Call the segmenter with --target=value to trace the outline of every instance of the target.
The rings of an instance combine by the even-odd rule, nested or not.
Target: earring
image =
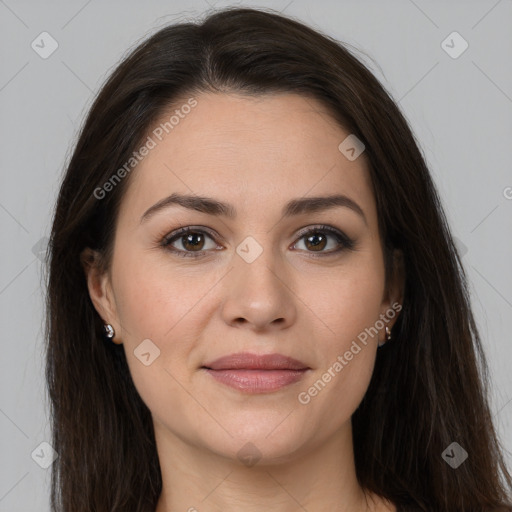
[[[105,334],[108,339],[113,339],[114,335],[115,337],[115,332],[113,326],[110,324],[105,324],[104,327]]]
[[[387,325],[385,328],[385,339],[382,343],[378,343],[378,347],[381,347],[391,339],[391,332]]]

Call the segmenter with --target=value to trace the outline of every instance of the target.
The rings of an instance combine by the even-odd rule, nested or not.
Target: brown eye
[[[305,237],[305,244],[307,248],[316,251],[320,251],[324,249],[327,244],[327,238],[329,238],[320,232],[314,232],[314,233]]]
[[[190,227],[186,227],[179,230],[175,231],[164,237],[160,244],[164,248],[180,256],[187,257],[197,257],[202,256],[210,250],[222,248],[215,244],[214,236],[201,229],[194,229]],[[301,249],[310,254],[315,253],[319,256],[327,256],[335,254],[347,249],[353,249],[356,243],[341,232],[329,226],[321,226],[304,230],[298,241],[294,247],[303,241],[305,249]],[[207,246],[208,238],[213,244],[209,247]]]
[[[303,232],[300,241],[304,241],[305,252],[318,253],[325,256],[340,252],[345,249],[353,249],[355,245],[354,241],[342,233],[335,229],[328,226],[320,226]]]
[[[181,236],[181,241],[182,245],[186,250],[190,250],[194,251],[198,250],[202,250],[204,243],[204,238],[203,234],[199,233],[189,233]]]
[[[194,253],[201,254],[210,249],[214,249],[218,247],[214,242],[208,248],[206,243],[208,239],[214,241],[211,235],[201,230],[187,228],[183,228],[166,236],[161,242],[161,246],[175,253],[180,256],[190,256],[195,257]]]

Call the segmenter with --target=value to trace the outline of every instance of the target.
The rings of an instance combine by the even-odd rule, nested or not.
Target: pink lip
[[[263,393],[277,390],[302,379],[309,367],[300,361],[280,354],[272,354],[260,355],[248,353],[240,353],[222,357],[203,366],[203,367],[213,378],[222,383],[238,390],[250,393]]]

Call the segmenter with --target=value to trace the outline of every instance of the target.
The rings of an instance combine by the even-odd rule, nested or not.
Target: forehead
[[[148,134],[152,141],[150,150],[133,171],[120,214],[139,215],[157,201],[175,192],[214,197],[236,205],[237,212],[254,211],[276,212],[291,198],[341,193],[349,196],[362,206],[370,217],[375,214],[370,178],[364,154],[350,162],[337,147],[351,134],[336,122],[322,104],[314,99],[295,94],[278,94],[255,96],[207,93],[194,96],[195,104],[191,109],[182,106],[192,104],[187,97],[174,103],[151,128]]]

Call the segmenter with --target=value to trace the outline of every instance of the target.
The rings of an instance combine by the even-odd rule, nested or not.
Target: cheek
[[[318,328],[315,342],[319,348],[317,353],[319,365],[308,386],[300,390],[303,394],[299,398],[299,403],[308,408],[312,418],[322,418],[322,424],[318,424],[316,428],[325,428],[330,432],[349,419],[364,397],[372,375],[376,356],[378,335],[374,327],[379,318],[384,285],[383,266],[376,264],[373,255],[368,254],[368,259],[361,258],[353,265],[331,272],[328,279],[317,279],[325,286],[316,286],[315,293],[303,291],[316,316],[314,323]]]
[[[359,347],[352,346],[352,350],[340,351],[325,368],[320,369],[310,383],[309,387],[302,390],[298,400],[307,413],[306,415],[314,424],[309,427],[327,435],[331,434],[348,421],[360,404],[367,390],[373,371],[377,349],[359,344]],[[351,354],[348,360],[347,353]]]
[[[128,256],[119,257],[113,275],[116,292],[116,304],[121,330],[120,338],[123,342],[127,359],[134,382],[141,395],[151,404],[151,396],[156,396],[180,391],[177,381],[184,384],[188,381],[195,359],[191,357],[204,329],[209,317],[207,309],[211,302],[211,297],[208,293],[221,276],[214,272],[195,272],[159,257],[148,257],[147,253],[134,251]],[[145,342],[158,355],[149,366],[145,367],[136,356]],[[152,343],[158,348],[153,348]]]
[[[298,295],[305,298],[305,304],[319,330],[319,335],[326,336],[332,342],[324,344],[327,351],[331,352],[330,347],[336,347],[337,351],[343,350],[346,345],[367,329],[374,326],[379,317],[384,289],[384,279],[383,268],[369,258],[354,258],[353,264],[337,269],[332,269],[327,273],[315,276],[315,285],[311,286],[311,278],[305,279],[300,286]]]
[[[211,286],[210,282],[214,278],[203,272],[201,276],[193,275],[174,263],[168,263],[165,259],[149,257],[145,254],[133,254],[120,260],[115,276],[116,280],[116,304],[119,320],[126,331],[127,337],[132,343],[147,338],[154,339],[161,343],[168,338],[172,338],[173,334],[198,306],[198,302],[206,293]]]
[[[116,302],[118,317],[122,327],[122,339],[131,377],[139,394],[156,419],[169,420],[169,411],[189,411],[190,407],[190,397],[182,388],[190,388],[189,357],[202,328],[200,317],[201,309],[199,300],[211,286],[205,280],[195,279],[180,270],[157,261],[144,261],[144,254],[133,255],[118,262],[116,280]],[[191,427],[186,423],[191,419],[183,414],[173,416],[173,428],[184,431]],[[146,343],[152,362],[146,366],[133,351],[141,355],[142,342]],[[148,344],[148,338],[154,345]],[[198,288],[200,283],[205,286]]]
[[[324,322],[330,329],[322,329],[324,336],[315,335],[318,365],[314,374],[307,384],[299,390],[300,394],[297,399],[301,407],[306,407],[308,420],[313,423],[309,427],[327,435],[331,434],[348,421],[361,402],[366,392],[372,376],[377,349],[377,331],[372,331],[379,314],[380,296],[364,285],[360,280],[356,282],[348,280],[344,289],[339,282],[335,292],[320,299],[329,301],[329,308],[325,307],[322,313]]]

